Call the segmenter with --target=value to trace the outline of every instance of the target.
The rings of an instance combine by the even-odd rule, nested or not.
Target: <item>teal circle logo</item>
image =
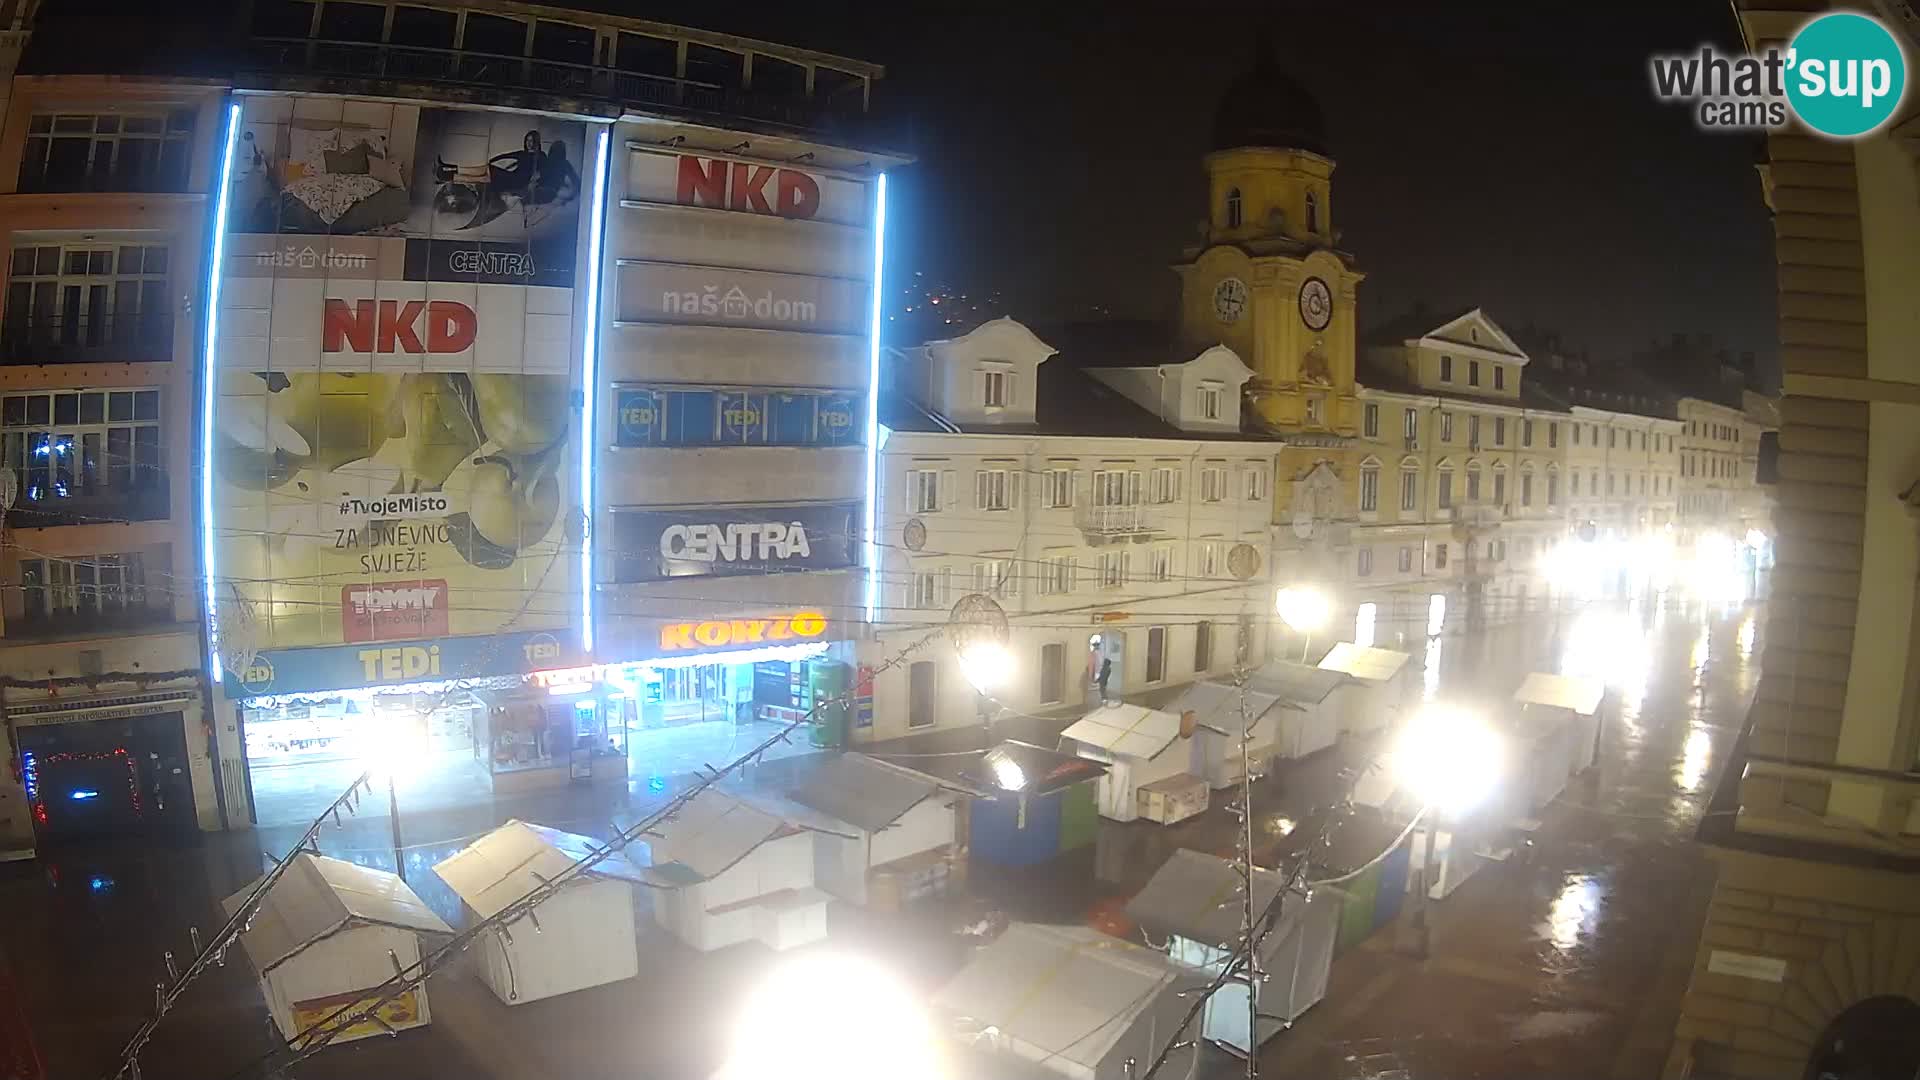
[[[1906,87],[1907,63],[1896,37],[1876,20],[1856,13],[1838,12],[1816,18],[1803,26],[1789,46],[1786,94],[1795,113],[1807,126],[1824,135],[1845,138],[1867,134],[1888,120],[1899,106]]]

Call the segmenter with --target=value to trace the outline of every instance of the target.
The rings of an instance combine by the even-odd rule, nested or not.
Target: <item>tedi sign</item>
[[[819,181],[807,173],[788,168],[682,155],[678,158],[676,200],[683,205],[702,206],[806,220],[815,217],[822,205]]]

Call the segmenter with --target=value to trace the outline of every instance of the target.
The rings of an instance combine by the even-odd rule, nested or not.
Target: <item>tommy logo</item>
[[[798,219],[811,219],[819,212],[821,196],[818,181],[810,175],[797,170],[681,155],[678,160],[676,201],[684,205],[704,206]]]
[[[464,352],[473,346],[477,332],[477,316],[471,307],[455,301],[347,300],[327,298],[323,313],[323,352],[439,354]]]

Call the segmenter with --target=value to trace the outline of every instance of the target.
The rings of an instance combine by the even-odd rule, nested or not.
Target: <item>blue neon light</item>
[[[874,221],[874,254],[866,411],[866,443],[867,473],[865,490],[864,553],[867,569],[865,593],[865,612],[868,623],[874,621],[878,600],[877,490],[879,461],[878,412],[885,242],[886,190],[887,176],[883,171],[876,178]]]
[[[114,879],[108,876],[92,876],[89,881],[89,889],[94,892],[102,892],[111,891],[115,884]]]
[[[594,467],[597,456],[595,431],[598,405],[597,390],[597,363],[598,339],[601,332],[600,311],[601,268],[606,210],[605,192],[609,167],[610,130],[603,128],[599,135],[593,196],[591,201],[588,264],[587,327],[585,331],[582,364],[581,499],[584,517],[581,545],[581,601],[582,648],[590,653],[594,647],[594,590],[593,529],[595,509]]]
[[[222,682],[222,663],[219,656],[215,552],[213,439],[218,378],[217,343],[221,286],[224,275],[224,249],[231,195],[231,179],[243,107],[237,102],[230,104],[222,162],[218,177],[218,190],[209,265],[202,377],[200,472],[201,548],[205,610],[207,620],[210,677],[214,683]]]
[[[99,794],[98,790],[88,789],[76,789],[70,793],[70,799],[77,801],[82,801],[97,798]]]

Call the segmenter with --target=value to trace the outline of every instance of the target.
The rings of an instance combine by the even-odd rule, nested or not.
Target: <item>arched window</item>
[[[1243,212],[1241,191],[1237,188],[1232,188],[1227,192],[1225,205],[1226,215],[1226,227],[1231,229],[1241,227],[1243,220]]]
[[[1315,192],[1310,191],[1306,193],[1305,204],[1305,215],[1306,229],[1309,234],[1319,234],[1319,224],[1318,201]]]

